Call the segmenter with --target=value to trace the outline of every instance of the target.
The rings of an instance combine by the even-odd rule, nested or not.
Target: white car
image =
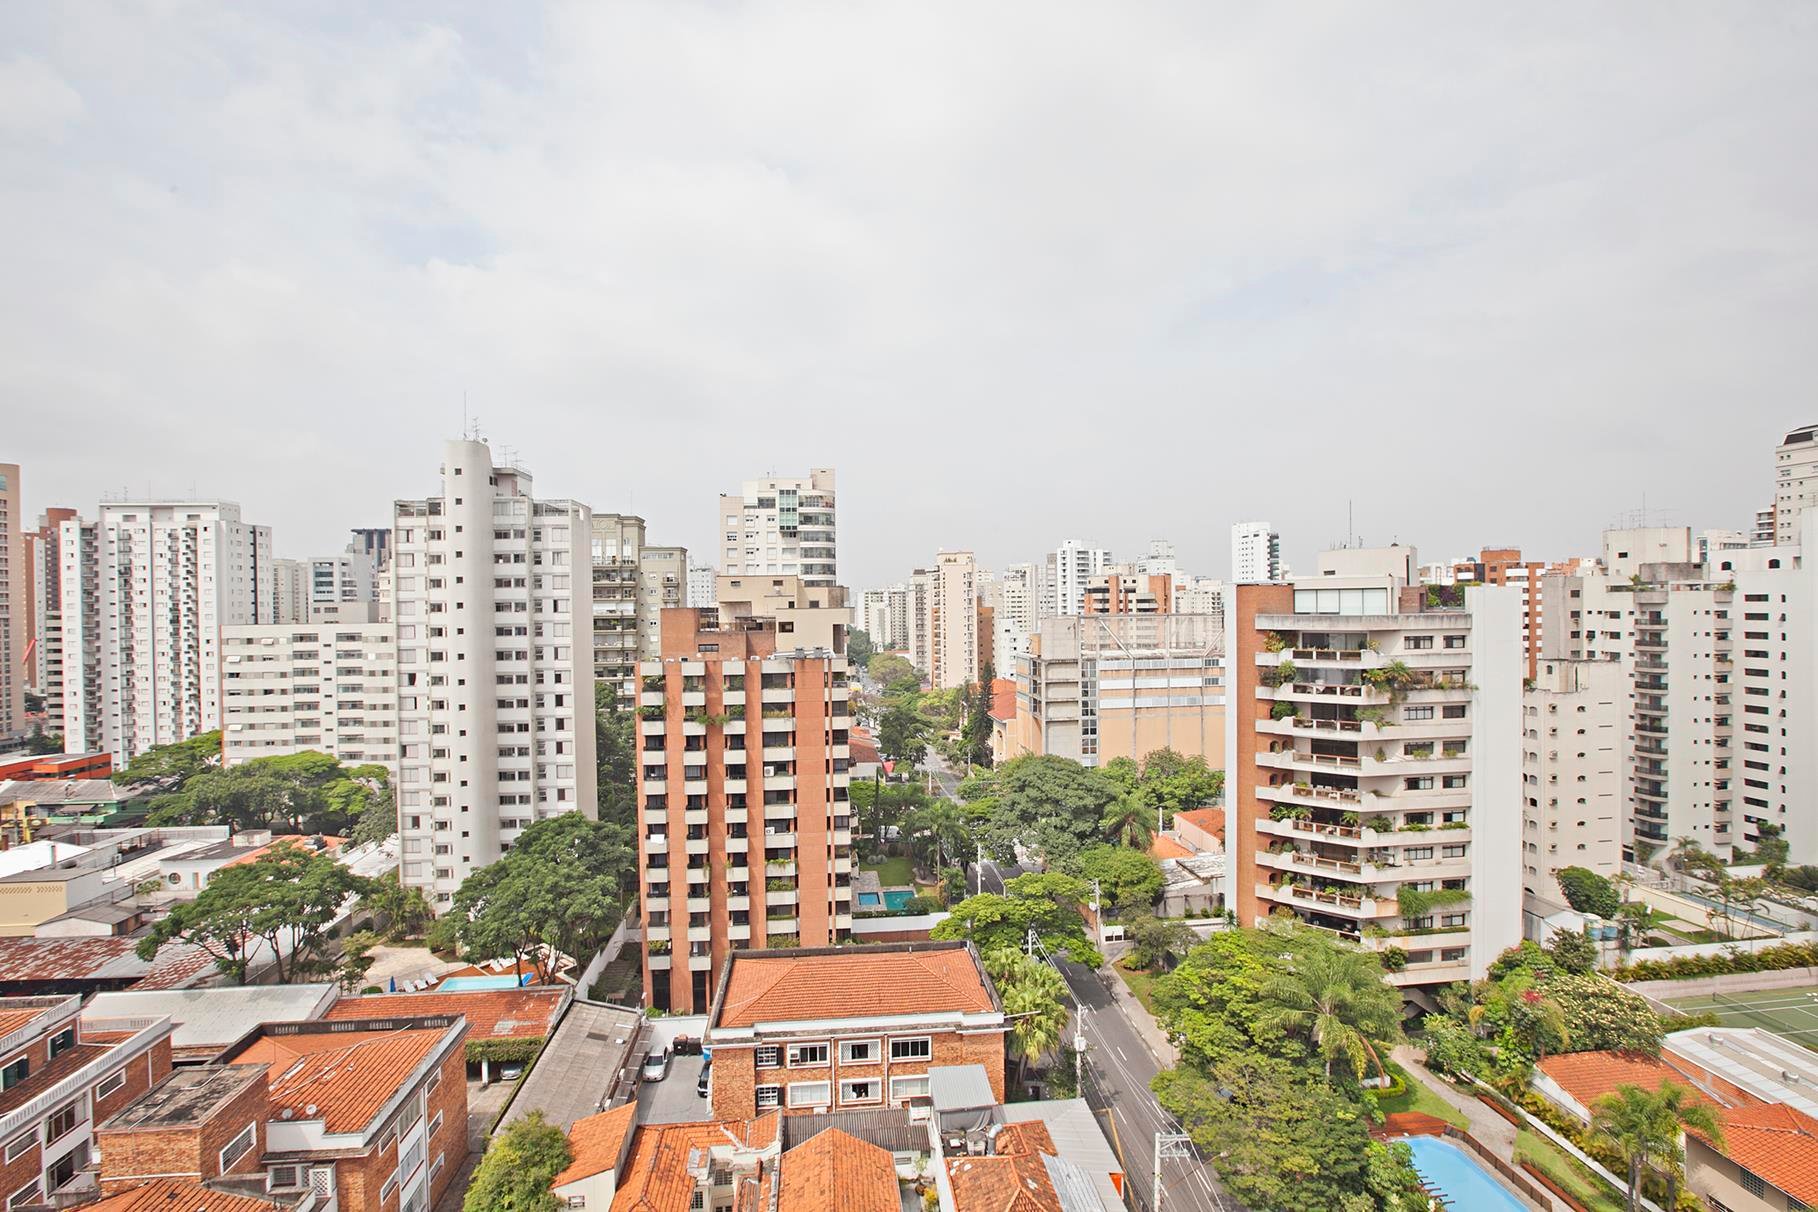
[[[647,1054],[640,1068],[640,1081],[645,1082],[655,1082],[663,1080],[667,1075],[672,1055],[666,1047]]]

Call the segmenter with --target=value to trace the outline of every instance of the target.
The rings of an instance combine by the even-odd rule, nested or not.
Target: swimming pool
[[[1429,1186],[1439,1193],[1449,1209],[1489,1212],[1523,1212],[1525,1205],[1510,1192],[1461,1147],[1437,1137],[1415,1136],[1401,1139],[1412,1149],[1414,1166]]]
[[[517,988],[521,980],[515,973],[495,976],[464,976],[448,978],[438,987],[438,991],[445,992],[509,989]],[[531,974],[525,974],[523,979],[525,983],[534,978]]]
[[[890,910],[897,910],[914,897],[914,892],[908,889],[893,889],[883,891],[881,895],[877,893],[861,892],[857,894],[858,907],[877,908],[881,906]]]

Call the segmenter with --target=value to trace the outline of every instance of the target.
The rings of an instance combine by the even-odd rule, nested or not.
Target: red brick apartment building
[[[210,1191],[209,1212],[230,1196],[276,1201],[280,1206],[324,1212],[425,1212],[441,1199],[467,1153],[464,1041],[468,1030],[459,1015],[267,1024],[256,1028],[212,1063],[171,1072],[143,1096],[111,1114],[95,1133],[101,1157],[99,1182],[112,1210],[168,1205],[144,1204],[146,1190],[175,1181],[179,1196]]]
[[[171,1071],[171,1023],[166,1017],[118,1030],[93,1029],[81,1023],[79,997],[0,998],[0,1196],[0,1207],[9,1209],[47,1203],[54,1195],[66,1202],[84,1192],[94,1192],[94,1126],[132,1102]]]
[[[1004,1098],[1006,1020],[1000,1000],[971,944],[963,942],[921,942],[775,952],[733,952],[709,1016],[706,1041],[712,1050],[711,1105],[716,1119],[748,1119],[772,1109],[795,1113],[900,1107],[929,1095],[928,1071],[939,1066],[982,1065],[998,1101]]]
[[[819,947],[835,943],[851,929],[850,716],[842,626],[813,627],[814,616],[845,615],[844,610],[778,607],[778,617],[728,614],[723,584],[721,610],[673,609],[661,613],[661,659],[640,664],[640,891],[644,922],[644,984],[654,1009],[696,1014],[710,1005],[713,977],[737,948],[781,945]],[[826,646],[792,648],[821,638]]]

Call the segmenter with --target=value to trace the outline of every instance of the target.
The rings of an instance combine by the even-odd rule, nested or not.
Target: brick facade
[[[265,1126],[269,1116],[269,1094],[265,1082],[256,1080],[195,1125],[152,1130],[137,1128],[102,1128],[95,1133],[103,1156],[100,1180],[103,1192],[110,1194],[156,1177],[191,1177],[203,1182],[226,1175],[259,1174],[265,1152]],[[254,1146],[222,1169],[222,1151],[250,1124],[254,1126]],[[122,1108],[134,1100],[125,1099]]]
[[[925,1076],[931,1068],[978,1064],[984,1067],[994,1094],[1000,1102],[1005,1098],[1005,1034],[1000,1030],[976,1031],[894,1029],[890,1031],[858,1030],[816,1037],[799,1034],[772,1044],[714,1046],[712,1073],[712,1114],[715,1119],[749,1119],[761,1113],[756,1096],[757,1086],[779,1086],[779,1106],[786,1114],[809,1113],[819,1109],[838,1110],[873,1109],[901,1106],[905,1100],[891,1098],[891,1079]],[[793,1083],[828,1082],[829,1103],[823,1108],[789,1106],[789,1086]],[[829,1062],[822,1066],[787,1066],[789,1044],[825,1043]],[[892,1040],[929,1039],[931,1056],[924,1060],[889,1060]],[[841,1041],[875,1041],[879,1062],[841,1062]],[[876,1082],[872,1097],[858,1101],[841,1099],[840,1083],[866,1080]],[[779,1049],[778,1066],[757,1067],[757,1050],[773,1046]]]

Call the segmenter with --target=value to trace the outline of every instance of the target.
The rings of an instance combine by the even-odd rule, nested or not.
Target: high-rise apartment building
[[[1581,660],[1544,659],[1523,694],[1523,891],[1557,903],[1561,895],[1552,874],[1563,867],[1581,866],[1610,878],[1621,872],[1623,848],[1625,734],[1629,687],[1623,666],[1615,659]]]
[[[177,742],[221,726],[221,630],[225,627],[273,621],[275,606],[271,529],[242,522],[239,505],[225,502],[140,501],[103,503],[93,524],[70,518],[60,525],[59,544],[64,690],[63,732],[66,753],[108,751],[117,766],[150,747]]]
[[[1026,563],[1008,566],[998,575],[991,601],[993,664],[997,677],[1008,678],[1014,675],[1019,660],[1028,653],[1029,640],[1039,621],[1040,579],[1035,565]]]
[[[0,463],[0,745],[26,733],[24,696],[28,674],[28,642],[32,624],[32,596],[28,571],[29,557],[24,532],[19,465]]]
[[[223,763],[230,766],[249,760],[313,750],[327,753],[350,765],[379,764],[397,773],[399,752],[396,638],[393,623],[349,622],[232,626],[222,629]]]
[[[838,583],[835,472],[831,468],[812,469],[807,477],[769,477],[745,481],[740,495],[721,495],[718,519],[722,529],[723,576],[800,575],[807,583],[830,585]]]
[[[1175,613],[1213,616],[1215,629],[1222,633],[1225,610],[1225,600],[1226,588],[1224,582],[1216,578],[1197,576],[1188,576],[1177,579],[1175,592]]]
[[[1165,614],[1174,612],[1173,579],[1170,574],[1144,574],[1121,568],[1115,568],[1095,578],[1087,585],[1082,602],[1082,614]]]
[[[927,670],[932,688],[954,689],[978,682],[981,661],[979,629],[980,617],[977,589],[978,569],[972,551],[938,552],[927,597],[928,618],[926,628],[929,639],[929,665]]]
[[[1236,585],[1275,582],[1281,580],[1280,536],[1266,520],[1235,523],[1231,528],[1232,580]]]
[[[1121,756],[1139,760],[1154,750],[1170,748],[1186,756],[1203,756],[1214,769],[1224,766],[1226,696],[1223,630],[1209,616],[1121,614],[1042,619],[1015,669],[1017,713],[1009,725],[1006,756],[1055,755],[1099,767]]]
[[[712,564],[701,564],[690,560],[688,564],[686,598],[685,605],[692,607],[708,607],[716,605],[715,595],[717,576],[717,570]]]
[[[595,683],[611,686],[620,703],[628,707],[636,702],[636,668],[642,653],[644,627],[640,612],[641,557],[647,532],[644,519],[633,515],[594,513],[591,518],[592,614],[591,624]]]
[[[845,655],[836,649],[794,645],[792,635],[823,636],[841,644],[852,618],[839,587],[797,585],[795,631],[780,634],[778,618],[726,611],[735,591],[752,610],[765,601],[769,577],[721,577],[719,612],[684,607],[663,613],[661,658],[643,662],[639,714],[639,869],[643,916],[645,989],[653,1007],[677,1013],[702,1013],[713,1001],[715,983],[733,949],[766,946],[829,946],[843,939],[852,925],[852,822],[848,793],[850,716]]]
[[[343,621],[364,622],[376,617],[377,589],[375,571],[369,558],[363,554],[341,553],[333,555],[274,561],[275,622],[290,624]]]
[[[1170,542],[1158,539],[1150,542],[1147,555],[1137,562],[1135,570],[1138,574],[1146,576],[1163,575],[1173,578],[1179,573],[1178,562],[1174,545]]]
[[[577,501],[536,499],[530,474],[520,466],[496,465],[484,441],[456,440],[444,443],[440,495],[395,502],[393,576],[398,653],[399,798],[403,880],[444,908],[467,874],[494,861],[531,822],[570,811],[597,813],[591,595],[591,511]]]
[[[1776,506],[1770,506],[1756,511],[1750,532],[1750,547],[1767,547],[1774,546],[1776,542]]]
[[[932,569],[914,569],[909,579],[906,594],[908,641],[908,658],[915,669],[925,675],[931,671],[933,660],[933,638],[930,628],[932,617],[931,605],[936,575]]]
[[[1519,852],[1522,830],[1522,662],[1519,595],[1509,588],[1474,586],[1434,595],[1396,575],[1339,572],[1322,556],[1321,575],[1288,583],[1236,585],[1226,615],[1232,650],[1227,775],[1230,904],[1245,925],[1280,909],[1377,950],[1398,949],[1406,965],[1389,976],[1398,985],[1438,985],[1482,976],[1494,956],[1521,936],[1520,868],[1509,857]]]
[[[62,523],[77,517],[75,509],[51,508],[40,515],[36,528],[27,533],[28,574],[31,586],[30,603],[32,658],[27,668],[32,689],[45,698],[44,713],[49,722],[47,731],[55,732],[62,727],[64,686],[62,618],[62,566],[60,547]]]
[[[1818,425],[1801,427],[1786,434],[1776,449],[1776,473],[1774,515],[1774,544],[1778,546],[1799,546],[1802,538],[1801,515],[1808,508],[1818,507]]]
[[[864,631],[875,646],[880,649],[889,648],[889,629],[890,625],[888,591],[884,589],[865,590],[861,597],[857,624],[859,629]]]
[[[372,579],[376,584],[380,573],[389,567],[391,551],[391,529],[387,527],[373,528],[352,528],[350,540],[345,550],[347,554],[362,557],[371,569]]]
[[[639,658],[655,657],[661,653],[660,619],[663,610],[685,607],[688,587],[688,554],[684,547],[645,545],[640,553],[638,590]]]
[[[1042,604],[1041,617],[1076,616],[1082,613],[1085,590],[1094,578],[1105,572],[1112,561],[1109,550],[1089,546],[1077,539],[1067,539],[1048,555],[1046,585],[1050,588],[1051,598]]]

